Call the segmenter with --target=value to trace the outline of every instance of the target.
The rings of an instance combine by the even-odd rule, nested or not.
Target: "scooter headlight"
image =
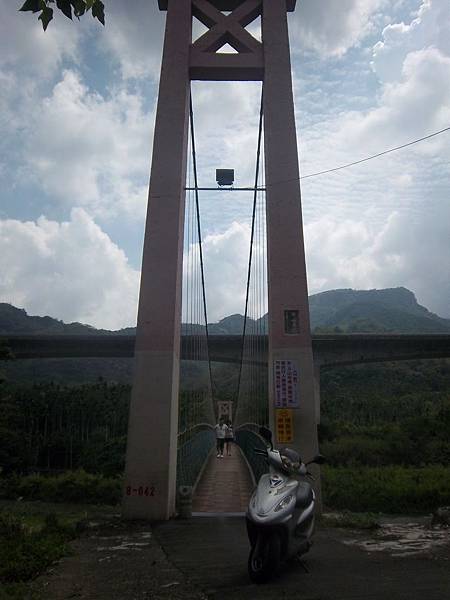
[[[284,509],[285,508],[291,503],[293,499],[293,495],[289,494],[284,498],[280,501],[274,509],[274,513]]]

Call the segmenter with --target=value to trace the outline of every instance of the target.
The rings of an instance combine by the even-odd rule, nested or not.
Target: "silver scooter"
[[[307,463],[302,462],[298,453],[290,448],[274,449],[272,442],[272,434],[269,429],[262,427],[259,432],[268,444],[267,450],[254,448],[255,453],[265,457],[269,466],[269,473],[262,475],[250,500],[246,516],[247,531],[251,547],[248,562],[248,569],[251,580],[256,583],[263,583],[269,580],[277,571],[281,562],[301,555],[307,552],[311,546],[314,527],[315,494],[307,478],[313,479],[306,466],[312,463],[322,464],[325,459],[319,454]]]

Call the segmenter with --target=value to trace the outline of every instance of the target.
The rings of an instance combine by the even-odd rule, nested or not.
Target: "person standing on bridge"
[[[231,443],[233,442],[234,436],[231,421],[227,421],[227,430],[225,434],[225,447],[227,456],[231,456]]]
[[[217,457],[223,458],[223,455],[225,440],[226,433],[228,429],[227,425],[224,422],[223,418],[221,418],[218,423],[215,427],[216,440],[217,452]]]

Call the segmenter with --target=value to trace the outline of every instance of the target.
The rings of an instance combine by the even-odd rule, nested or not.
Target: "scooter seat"
[[[296,496],[296,507],[306,507],[312,502],[313,498],[313,494],[311,486],[306,482],[299,482],[297,489]]]

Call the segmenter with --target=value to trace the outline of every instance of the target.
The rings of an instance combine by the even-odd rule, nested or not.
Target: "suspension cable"
[[[243,364],[245,339],[247,324],[251,271],[255,225],[256,207],[257,203],[260,157],[263,122],[263,90],[262,88],[261,95],[257,149],[255,176],[253,206],[249,257],[247,278],[246,291],[246,296],[243,329],[241,347],[241,359],[239,367],[239,371],[237,387],[237,403],[239,400],[239,394],[241,386],[242,370]],[[237,405],[235,411],[235,416],[237,413]]]
[[[192,94],[190,92],[190,123],[191,143],[193,166],[195,200],[197,219],[197,228],[199,248],[200,265],[203,303],[203,309],[205,322],[206,342],[207,357],[211,391],[213,393],[213,381],[211,363],[209,349],[209,334],[205,285],[204,268],[202,242],[200,219],[199,198],[198,189],[198,180],[196,154],[195,144],[193,111]]]

